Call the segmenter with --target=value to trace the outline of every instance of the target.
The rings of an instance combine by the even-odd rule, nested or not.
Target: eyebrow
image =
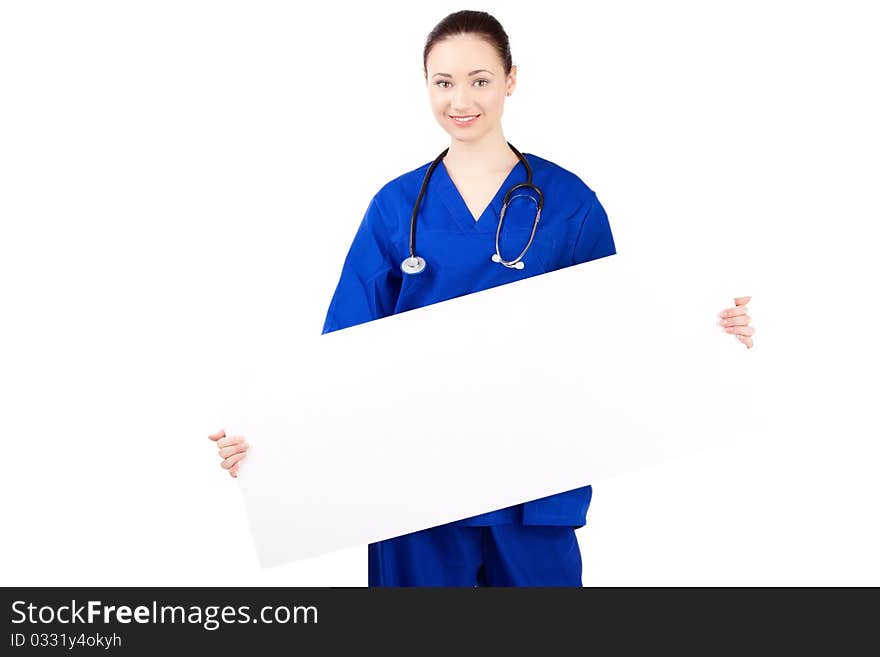
[[[468,73],[469,76],[474,75],[481,72],[485,72],[491,75],[495,74],[486,69],[476,69]],[[453,77],[447,73],[436,73],[432,77],[440,76],[449,77]]]

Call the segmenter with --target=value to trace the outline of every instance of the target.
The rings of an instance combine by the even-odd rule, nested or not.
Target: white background
[[[247,531],[241,494],[225,472],[207,435],[217,429],[218,400],[238,385],[238,371],[260,346],[318,333],[345,254],[370,197],[389,179],[432,160],[449,142],[430,112],[421,70],[423,40],[438,21],[461,5],[388,3],[304,5],[250,2],[52,3],[8,2],[0,10],[0,418],[3,434],[1,583],[15,585],[366,585],[365,545],[261,572]],[[619,254],[643,262],[644,274],[702,281],[719,295],[717,311],[750,294],[756,347],[741,352],[776,378],[762,381],[777,408],[770,431],[756,431],[737,414],[717,421],[741,426],[741,440],[707,454],[644,469],[596,484],[587,526],[579,530],[586,585],[880,584],[876,420],[876,331],[878,128],[876,24],[866,3],[503,2],[476,7],[496,15],[510,35],[519,86],[506,103],[503,127],[512,144],[573,170],[597,192],[609,215]],[[645,316],[645,325],[677,322],[678,309],[690,303],[670,285],[667,314]]]

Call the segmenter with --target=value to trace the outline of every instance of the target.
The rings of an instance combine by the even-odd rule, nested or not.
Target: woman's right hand
[[[222,429],[214,434],[209,435],[209,439],[216,441],[221,459],[221,467],[228,470],[231,477],[237,477],[239,467],[239,463],[246,455],[249,445],[242,436],[225,436],[225,430]]]

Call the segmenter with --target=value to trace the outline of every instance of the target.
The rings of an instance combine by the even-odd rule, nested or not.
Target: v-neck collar
[[[515,179],[521,178],[521,183],[525,181],[527,176],[522,161],[517,161],[477,221],[474,220],[473,215],[464,200],[460,192],[451,178],[443,160],[436,166],[435,173],[439,174],[438,180],[442,187],[441,197],[449,212],[457,223],[467,232],[482,233],[494,232],[497,228],[504,197],[509,188],[513,186]],[[523,157],[528,157],[527,153],[523,153]]]

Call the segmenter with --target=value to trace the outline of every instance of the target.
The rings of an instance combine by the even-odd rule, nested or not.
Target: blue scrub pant
[[[469,587],[478,586],[582,586],[582,563],[574,526],[524,525],[517,523],[490,526],[469,526],[441,525],[368,545],[369,586]]]

